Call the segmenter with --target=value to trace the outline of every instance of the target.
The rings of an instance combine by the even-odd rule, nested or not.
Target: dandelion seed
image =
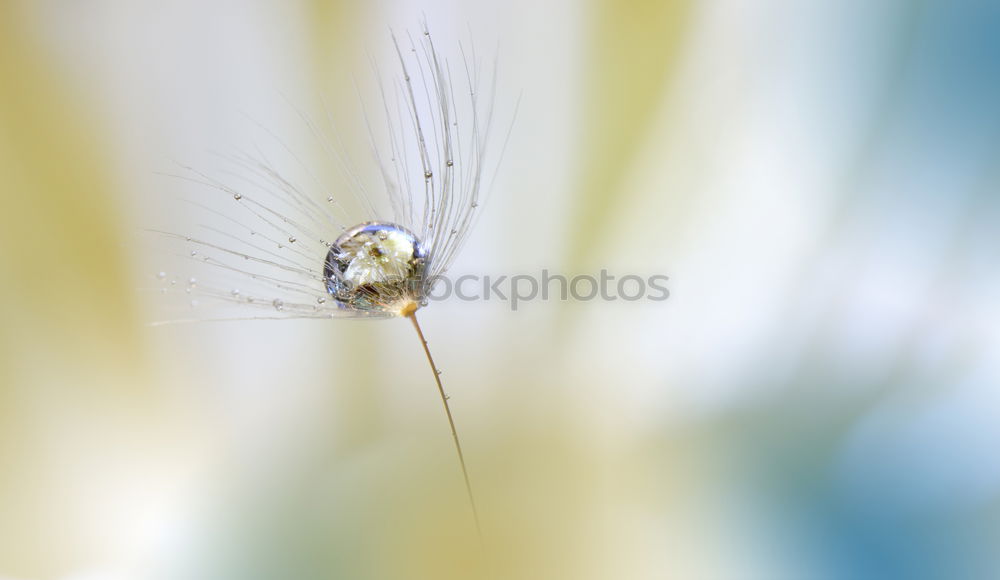
[[[203,255],[206,266],[254,287],[226,292],[227,286],[198,285],[199,296],[250,308],[271,308],[271,318],[323,317],[408,318],[413,325],[431,369],[447,417],[477,532],[482,539],[478,512],[460,440],[440,375],[415,313],[427,304],[433,281],[449,269],[469,235],[483,190],[486,152],[491,133],[492,99],[482,100],[476,63],[465,62],[465,70],[454,77],[468,81],[467,102],[456,102],[452,71],[438,54],[431,33],[425,28],[406,48],[394,34],[391,38],[400,73],[392,82],[379,81],[381,123],[373,124],[366,106],[364,115],[372,140],[373,162],[382,178],[380,184],[365,183],[339,138],[332,144],[310,120],[303,119],[342,172],[349,191],[367,215],[351,221],[344,204],[324,192],[334,189],[320,181],[292,154],[292,161],[310,175],[316,191],[278,168],[264,156],[240,155],[234,158],[242,180],[256,192],[248,196],[234,187],[188,167],[186,178],[243,203],[228,205],[226,211],[207,210],[226,221],[227,230],[207,225],[203,235],[169,236],[194,247],[190,256]],[[373,126],[384,126],[381,145]],[[434,171],[443,167],[443,177],[434,180]],[[386,194],[376,199],[369,192],[382,190]],[[192,277],[188,291],[196,287]]]

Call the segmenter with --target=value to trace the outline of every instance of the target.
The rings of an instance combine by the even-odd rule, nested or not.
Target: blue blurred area
[[[845,214],[828,239],[833,254],[852,247],[840,289],[793,372],[777,386],[773,399],[752,412],[729,416],[724,438],[731,446],[726,460],[738,462],[736,492],[758,514],[760,524],[778,528],[791,557],[809,561],[810,577],[844,580],[988,580],[1000,577],[1000,463],[996,460],[1000,434],[1000,366],[995,303],[1000,292],[1000,2],[938,1],[906,3],[913,31],[897,35],[905,45],[897,89],[893,90],[881,127],[853,191],[844,191]],[[780,345],[769,344],[771,356],[781,351]]]

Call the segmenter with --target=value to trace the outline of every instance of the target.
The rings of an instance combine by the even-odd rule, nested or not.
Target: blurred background
[[[445,419],[422,353],[406,321],[255,321],[150,327],[163,313],[149,281],[176,262],[143,232],[154,223],[181,230],[198,209],[178,202],[191,185],[162,175],[182,163],[210,171],[219,167],[217,152],[254,139],[261,126],[311,157],[293,103],[309,111],[321,95],[336,112],[357,100],[345,77],[370,70],[368,55],[388,48],[388,28],[417,30],[424,15],[446,54],[471,36],[484,54],[499,54],[498,123],[505,125],[519,96],[521,107],[488,207],[453,272],[666,274],[671,296],[666,302],[530,302],[512,314],[507,303],[446,301],[422,311],[422,323],[440,365],[468,458],[497,579],[994,580],[1000,572],[1000,123],[1000,5],[990,0],[887,0],[882,2],[521,0],[507,2],[290,0],[256,2],[3,0],[0,5],[0,577],[5,580],[477,578],[478,552]],[[367,154],[365,137],[348,133],[346,147]]]

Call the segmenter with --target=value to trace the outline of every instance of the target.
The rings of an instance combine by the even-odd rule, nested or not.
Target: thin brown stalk
[[[485,555],[485,548],[479,515],[469,475],[461,444],[449,403],[449,398],[444,389],[440,377],[441,373],[434,361],[425,338],[414,311],[405,314],[411,321],[417,333],[435,378],[440,397],[446,413],[455,447],[461,468],[468,497],[470,504],[478,538]]]

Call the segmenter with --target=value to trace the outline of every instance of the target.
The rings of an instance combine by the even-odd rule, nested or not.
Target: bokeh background
[[[310,104],[321,94],[336,111],[356,98],[344,75],[370,68],[367,52],[386,48],[388,27],[416,29],[425,14],[444,53],[471,36],[484,53],[499,53],[498,104],[522,103],[491,201],[455,272],[667,274],[671,296],[667,302],[531,302],[512,314],[505,302],[437,302],[422,315],[464,439],[498,579],[988,580],[1000,577],[1000,5],[990,0],[793,1],[789,0],[462,2],[3,0],[0,7],[0,573],[5,580],[476,578],[476,545],[441,405],[410,326],[402,321],[257,321],[149,327],[162,313],[149,281],[171,261],[143,231],[153,223],[190,223],[194,209],[176,201],[191,185],[160,175],[180,162],[213,171],[221,151],[252,138],[261,125],[310,155],[291,103]],[[348,146],[367,151],[362,135],[348,135]]]

